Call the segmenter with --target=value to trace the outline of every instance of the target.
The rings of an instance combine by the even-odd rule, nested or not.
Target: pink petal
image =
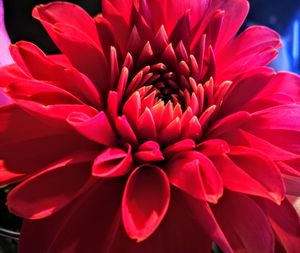
[[[218,222],[235,253],[251,252],[272,253],[274,252],[275,242],[273,233],[270,225],[264,213],[254,201],[242,194],[227,192],[216,206],[213,207],[213,211]]]
[[[9,50],[10,40],[6,31],[4,20],[4,13],[3,2],[4,1],[0,0],[0,66],[8,65],[9,64],[13,63],[13,61],[10,55]]]
[[[127,151],[117,148],[108,148],[103,151],[95,160],[93,165],[92,172],[93,176],[100,177],[113,177],[122,176],[128,173],[133,167],[133,161],[131,151],[131,146],[129,145],[128,144]]]
[[[44,171],[40,172],[24,181],[16,187],[9,193],[7,203],[11,212],[19,216],[29,219],[38,219],[46,217],[61,209],[69,203],[88,188],[91,184],[90,162],[86,163],[92,158],[83,156],[81,160],[78,156],[75,159],[69,158],[58,163]]]
[[[168,179],[164,172],[160,168],[148,165],[145,165],[134,170],[128,179],[125,189],[122,202],[122,214],[124,227],[129,237],[138,241],[142,241],[149,237],[157,228],[165,215],[169,205],[170,197],[170,189]]]

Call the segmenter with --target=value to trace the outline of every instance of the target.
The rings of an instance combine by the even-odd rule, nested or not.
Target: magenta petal
[[[213,207],[213,211],[223,231],[235,253],[250,253],[254,252],[267,253],[274,253],[275,242],[273,233],[270,225],[264,213],[254,201],[243,195],[231,192],[227,192],[219,203]]]
[[[133,163],[131,152],[131,146],[129,145],[128,144],[127,151],[117,148],[108,148],[103,151],[95,160],[93,165],[92,172],[93,176],[100,177],[114,177],[121,176],[126,174],[132,169]]]
[[[6,65],[11,64],[13,61],[10,55],[9,50],[10,40],[6,31],[4,20],[4,13],[3,2],[4,1],[0,0],[0,67]]]
[[[147,165],[137,168],[133,171],[128,180],[125,189],[122,202],[122,214],[124,227],[129,237],[138,241],[142,241],[149,237],[157,228],[165,215],[169,205],[170,197],[170,188],[167,176],[159,167]]]

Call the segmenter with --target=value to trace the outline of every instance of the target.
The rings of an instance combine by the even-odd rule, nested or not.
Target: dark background
[[[9,35],[13,43],[20,40],[28,40],[36,44],[48,53],[52,53],[56,50],[54,46],[38,21],[34,20],[31,16],[31,11],[35,5],[51,2],[50,0],[4,0],[5,13],[6,13],[5,19]],[[265,0],[249,0],[251,7],[246,25],[257,24],[264,24],[273,28],[282,33],[284,33],[287,26],[291,18],[299,6],[300,5],[299,0],[271,0],[273,1]],[[100,12],[101,8],[100,0],[66,0],[66,1],[75,3],[81,6],[93,16]]]
[[[40,24],[36,20],[31,17],[31,12],[34,6],[40,4],[44,4],[53,1],[49,0],[3,0],[5,9],[5,22],[10,37],[13,43],[22,40],[27,40],[36,44],[46,52],[49,53],[54,53],[58,51]],[[300,14],[300,4],[299,0],[249,0],[251,7],[250,12],[244,27],[255,24],[261,24],[266,25],[276,30],[283,35],[285,35],[289,32],[288,28],[291,22],[291,19],[296,15],[297,9]],[[16,231],[19,230],[21,221],[17,218],[9,214],[5,205],[6,194],[3,189],[0,189],[0,227],[2,227]],[[81,6],[89,13],[93,16],[100,12],[101,8],[100,0],[66,0],[66,1],[75,3]],[[12,253],[16,252],[16,245],[15,241],[3,239],[0,235],[0,253]]]
[[[52,53],[56,51],[55,47],[42,27],[38,21],[32,18],[31,14],[32,10],[36,5],[48,3],[54,1],[48,0],[3,0],[4,4],[5,12],[5,21],[8,32],[12,42],[16,42],[20,40],[27,40],[32,42],[36,44],[48,53]],[[68,2],[72,2],[81,6],[91,15],[93,16],[100,12],[101,8],[101,0],[65,0]]]

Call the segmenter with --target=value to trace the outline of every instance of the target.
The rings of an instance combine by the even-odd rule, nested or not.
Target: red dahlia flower
[[[290,195],[299,196],[300,156],[300,77],[290,73],[277,73],[265,66],[276,56],[280,43],[279,36],[273,31],[263,26],[254,26],[235,36],[248,12],[248,2],[244,0],[136,0],[132,1],[102,0],[103,13],[93,19],[78,6],[62,1],[36,7],[32,15],[40,21],[62,53],[54,56],[45,55],[36,45],[23,41],[11,46],[10,51],[15,63],[1,68],[0,84],[14,103],[0,108],[0,172],[2,185],[22,181],[8,195],[8,208],[15,214],[24,218],[19,249],[23,253],[83,253],[147,253],[151,252],[178,253],[209,253],[214,242],[223,252],[264,253],[282,252],[297,253],[300,247],[300,227],[298,214],[285,196]]]

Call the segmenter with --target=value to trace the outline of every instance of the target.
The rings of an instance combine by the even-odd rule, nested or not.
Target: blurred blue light
[[[283,34],[282,38],[283,44],[283,48],[279,50],[279,55],[272,65],[276,70],[285,70],[300,73],[300,10],[297,15],[291,20],[290,24],[287,28]]]
[[[299,66],[299,34],[299,28],[300,23],[298,19],[297,19],[293,21],[292,25],[293,29],[292,40],[292,54],[293,66],[294,68],[298,68]]]

